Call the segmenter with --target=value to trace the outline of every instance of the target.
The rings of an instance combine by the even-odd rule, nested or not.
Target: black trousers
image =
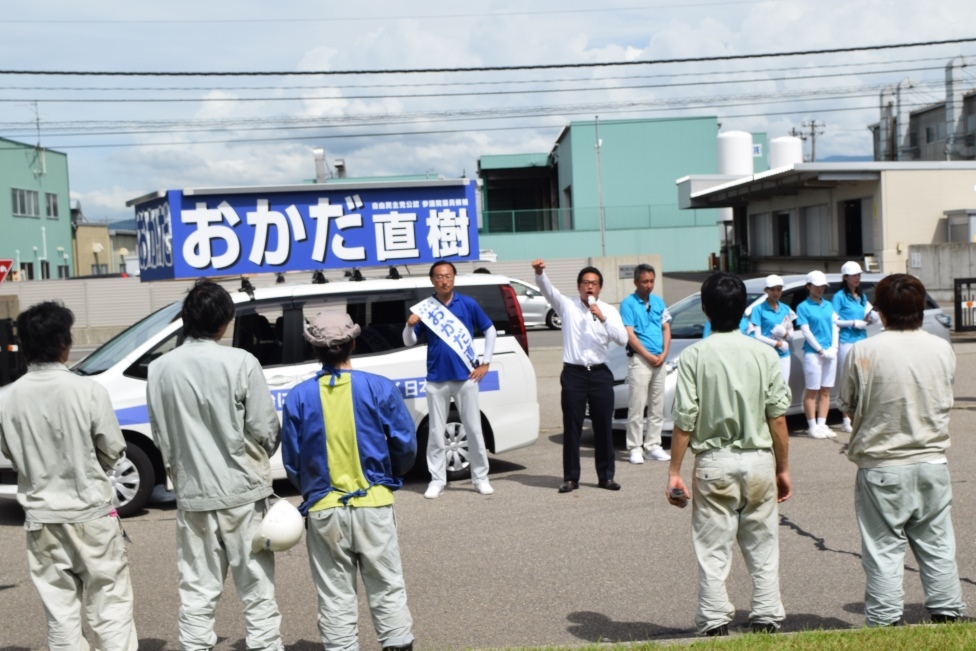
[[[586,407],[589,403],[589,413],[595,440],[595,461],[598,480],[613,480],[615,471],[615,459],[612,437],[612,420],[614,399],[613,388],[613,375],[606,365],[593,366],[588,371],[586,366],[564,364],[560,379],[564,433],[563,440],[563,458],[564,480],[580,481],[580,439]]]

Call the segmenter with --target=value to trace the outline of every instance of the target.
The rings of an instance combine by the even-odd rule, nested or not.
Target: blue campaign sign
[[[198,189],[170,190],[134,200],[141,280],[146,281],[269,272],[428,263],[438,259],[465,260],[478,258],[476,191],[473,179],[382,184],[338,184],[253,188]]]

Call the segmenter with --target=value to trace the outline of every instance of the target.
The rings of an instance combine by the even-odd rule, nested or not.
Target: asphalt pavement
[[[677,639],[692,636],[698,574],[690,541],[690,509],[678,510],[665,502],[667,463],[653,461],[635,467],[625,461],[622,432],[617,439],[619,493],[597,489],[592,459],[592,437],[584,433],[581,490],[558,495],[561,478],[561,443],[558,378],[561,354],[557,346],[544,345],[555,333],[533,332],[530,349],[538,380],[543,432],[535,445],[490,459],[494,496],[479,496],[468,481],[451,484],[438,500],[424,500],[425,480],[413,477],[397,495],[399,534],[408,593],[419,649],[493,648]],[[803,421],[791,419],[791,467],[795,495],[780,508],[781,585],[787,616],[785,631],[815,628],[839,629],[863,626],[863,575],[853,503],[854,466],[844,457],[846,434],[832,440],[814,440],[802,435]],[[126,521],[141,650],[177,650],[177,585],[174,508],[162,505]],[[951,424],[953,446],[948,454],[953,481],[957,554],[965,601],[976,604],[976,599],[976,479],[976,470],[964,460],[976,455],[976,342],[956,341],[958,368]],[[45,646],[44,613],[27,574],[22,512],[15,503],[3,500],[0,504],[0,649],[38,649]],[[285,643],[290,650],[321,649],[316,624],[316,603],[303,543],[289,552],[277,554],[277,587]],[[229,579],[217,613],[218,650],[242,651],[245,646],[240,602]],[[730,595],[738,610],[733,629],[746,626],[750,582],[737,552],[729,582]],[[906,619],[910,622],[926,621],[917,565],[910,553],[906,560]],[[378,649],[364,597],[360,597],[360,635],[364,649]],[[275,487],[296,504],[300,499],[284,482]],[[688,481],[692,462],[688,458],[682,471]]]

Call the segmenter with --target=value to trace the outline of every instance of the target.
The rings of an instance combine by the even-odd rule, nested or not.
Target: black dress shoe
[[[720,636],[729,636],[728,625],[724,624],[719,626],[706,630],[704,634],[709,637]]]
[[[945,623],[953,623],[959,621],[959,617],[951,615],[945,614],[932,614],[931,619],[932,623],[940,624]]]
[[[413,642],[409,643],[410,644],[399,646],[395,646],[383,647],[383,651],[413,651]]]
[[[619,483],[618,483],[613,480],[600,480],[597,485],[601,488],[614,491],[620,490],[621,487]]]
[[[751,632],[757,634],[773,634],[778,632],[778,629],[775,624],[769,623],[752,623],[751,626]]]
[[[567,493],[579,488],[578,481],[574,480],[565,480],[560,486],[558,490],[559,493]]]

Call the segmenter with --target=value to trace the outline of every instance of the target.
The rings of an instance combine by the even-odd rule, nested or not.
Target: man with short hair
[[[447,484],[446,430],[451,400],[455,403],[467,438],[471,475],[474,489],[482,495],[491,495],[494,491],[488,479],[489,464],[481,424],[479,397],[479,384],[488,372],[494,350],[496,330],[491,320],[474,299],[454,291],[456,269],[452,262],[441,260],[433,263],[428,273],[435,292],[431,300],[436,302],[435,308],[446,318],[439,325],[424,323],[417,314],[410,314],[402,335],[405,346],[413,346],[423,339],[427,344],[427,372],[426,393],[429,415],[428,419],[427,466],[432,478],[424,495],[427,499],[435,499],[443,493]],[[466,330],[466,338],[470,343],[478,331],[484,332],[484,354],[481,360],[467,360],[452,344],[456,339],[449,321]]]
[[[319,373],[290,390],[283,409],[282,456],[290,481],[302,491],[303,502],[299,509],[307,518],[307,547],[312,576],[318,595],[320,636],[326,649],[359,649],[358,630],[357,566],[363,580],[374,626],[384,651],[410,651],[414,639],[397,538],[393,492],[402,487],[402,477],[413,464],[416,454],[416,438],[412,419],[396,386],[387,378],[353,369],[350,360],[360,329],[344,311],[329,311],[315,315],[304,334],[323,366]]]
[[[538,258],[532,264],[540,291],[562,320],[563,366],[560,378],[563,421],[563,481],[557,492],[567,493],[579,488],[580,471],[580,439],[587,406],[594,433],[595,446],[594,455],[599,488],[616,491],[621,485],[614,480],[615,468],[612,436],[613,394],[613,375],[607,365],[610,342],[626,345],[627,333],[616,308],[598,299],[604,282],[601,272],[593,266],[584,267],[577,275],[578,297],[572,298],[562,295],[551,283],[545,272],[545,262]]]
[[[139,647],[133,617],[133,595],[123,531],[113,504],[114,491],[106,472],[123,460],[126,446],[105,387],[73,373],[65,365],[72,345],[71,330],[74,320],[71,310],[56,302],[42,302],[19,314],[17,326],[21,349],[28,363],[28,372],[7,388],[0,398],[0,451],[11,461],[18,478],[17,500],[24,510],[28,562],[31,579],[43,603],[47,621],[48,647],[53,651],[88,650],[82,631],[82,608],[95,635],[95,648],[104,651],[134,651]]]
[[[769,346],[740,334],[738,328],[747,303],[744,282],[729,273],[715,273],[702,284],[702,306],[712,325],[712,335],[682,352],[673,410],[674,427],[667,493],[668,503],[682,508],[692,497],[692,540],[699,566],[699,604],[695,619],[698,630],[709,636],[725,635],[736,611],[728,597],[725,582],[730,570],[733,544],[738,543],[752,579],[752,607],[749,619],[753,632],[775,632],[785,616],[779,590],[778,504],[792,495],[788,466],[788,433],[784,414],[791,403],[790,391],[783,379],[776,355]],[[688,446],[695,456],[693,495],[689,492],[679,473]]]
[[[281,426],[259,361],[247,351],[218,344],[235,317],[235,306],[228,292],[214,282],[200,281],[189,291],[182,308],[184,344],[149,364],[147,387],[147,403],[154,439],[160,451],[177,496],[176,533],[181,605],[179,612],[180,646],[183,651],[210,650],[217,642],[213,618],[229,566],[244,607],[247,649],[257,651],[280,651],[283,647],[280,631],[280,616],[274,593],[274,556],[270,550],[252,551],[252,540],[267,510],[272,483],[269,459],[278,447]]]
[[[951,516],[952,491],[945,453],[950,444],[949,424],[956,360],[950,342],[921,330],[927,292],[919,280],[907,274],[891,274],[875,285],[874,305],[885,328],[881,334],[853,343],[845,361],[840,387],[840,409],[851,416],[853,429],[847,455],[858,467],[855,490],[855,511],[862,538],[862,565],[866,574],[865,613],[868,627],[901,624],[904,597],[903,582],[905,549],[910,545],[918,563],[926,607],[933,623],[956,621],[965,609],[955,556],[955,540]]]
[[[663,300],[653,293],[656,276],[654,266],[642,263],[635,266],[634,277],[635,291],[622,302],[620,312],[628,337],[628,372],[627,381],[629,392],[627,442],[630,464],[642,464],[645,458],[667,462],[671,456],[661,447],[662,439],[665,381],[667,374],[665,363],[670,345],[670,316]]]

